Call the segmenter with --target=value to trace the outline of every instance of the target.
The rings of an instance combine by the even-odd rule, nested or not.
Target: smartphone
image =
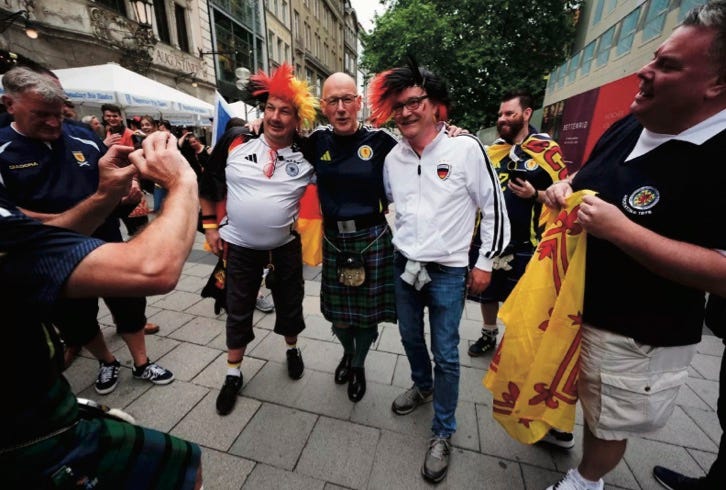
[[[142,143],[146,136],[144,135],[134,133],[132,136],[133,145],[134,149],[139,149],[142,147]]]
[[[528,180],[528,172],[521,170],[509,170],[509,179],[510,181],[514,181],[514,179],[518,178],[524,181]],[[515,183],[517,183],[516,180]]]
[[[113,126],[109,127],[109,133],[116,134],[121,134],[123,133],[125,128],[124,127],[123,125],[119,125],[117,126]]]

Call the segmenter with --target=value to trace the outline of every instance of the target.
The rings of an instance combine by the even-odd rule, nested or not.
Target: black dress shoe
[[[363,367],[351,367],[351,372],[348,387],[348,396],[351,401],[356,402],[360,401],[365,394],[366,390],[365,372]]]
[[[334,380],[336,384],[344,384],[349,380],[351,367],[352,354],[344,354],[340,362],[335,371]]]

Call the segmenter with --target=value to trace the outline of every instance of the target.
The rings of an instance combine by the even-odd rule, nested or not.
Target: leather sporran
[[[357,287],[362,285],[365,281],[365,268],[362,254],[349,252],[340,252],[337,259],[338,279],[341,284],[351,287]]]

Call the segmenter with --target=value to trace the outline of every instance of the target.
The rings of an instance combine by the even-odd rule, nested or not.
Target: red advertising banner
[[[591,151],[598,139],[613,123],[629,114],[629,109],[634,97],[638,90],[639,81],[636,73],[629,76],[612,82],[601,87],[590,125],[590,129],[583,155],[582,163],[588,158]]]
[[[598,139],[613,123],[629,113],[629,108],[638,89],[638,79],[636,73],[545,107],[543,112],[542,131],[551,135],[561,146],[568,168],[572,172],[578,169],[585,162]]]
[[[596,88],[577,95],[566,100],[562,120],[560,133],[558,142],[562,150],[570,172],[576,171],[584,161],[583,156],[591,122],[600,89]]]

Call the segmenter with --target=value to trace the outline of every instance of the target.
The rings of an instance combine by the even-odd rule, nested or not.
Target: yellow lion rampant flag
[[[531,445],[544,437],[551,428],[572,433],[574,424],[580,349],[585,270],[586,233],[576,221],[583,195],[593,195],[592,191],[584,190],[572,194],[568,199],[567,206],[558,213],[543,210],[542,219],[548,222],[540,242],[522,277],[498,313],[506,328],[504,335],[495,353],[483,383],[493,394],[493,416],[515,440]]]

